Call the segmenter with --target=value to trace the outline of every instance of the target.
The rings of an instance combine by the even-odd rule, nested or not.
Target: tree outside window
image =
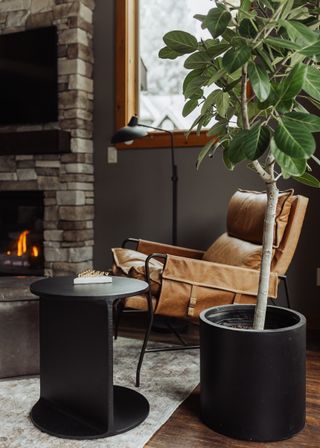
[[[162,2],[162,0],[139,0],[139,25],[140,37],[139,41],[140,69],[139,115],[141,123],[171,130],[176,129],[188,130],[198,114],[195,111],[186,117],[181,116],[184,103],[184,97],[182,93],[182,85],[187,72],[183,65],[184,61],[181,57],[174,61],[159,59],[158,52],[164,45],[162,37],[167,32],[174,29],[182,29],[203,37],[205,33],[201,28],[201,24],[192,18],[193,14],[206,13],[215,3],[209,0],[179,0]]]
[[[187,140],[185,135],[197,115],[197,111],[184,118],[182,114],[184,99],[182,92],[183,80],[186,74],[181,58],[174,61],[163,60],[158,57],[159,50],[164,46],[163,35],[168,31],[174,29],[183,29],[189,32],[204,36],[204,32],[201,28],[201,23],[191,18],[195,14],[207,13],[210,8],[215,7],[215,2],[211,0],[117,0],[117,20],[116,93],[116,124],[118,128],[125,125],[133,114],[138,114],[140,123],[175,131],[175,146],[202,146],[208,139],[203,131],[200,136],[191,134]],[[141,147],[168,147],[167,137],[155,132],[149,138],[137,140],[130,148]]]

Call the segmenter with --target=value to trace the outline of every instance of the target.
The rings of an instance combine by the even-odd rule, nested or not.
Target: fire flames
[[[37,234],[33,235],[32,231],[24,230],[16,234],[12,232],[10,236],[11,240],[9,244],[2,253],[0,251],[0,272],[10,273],[15,272],[22,274],[34,272],[39,268],[41,271],[42,255],[41,246],[36,242],[39,238]]]
[[[29,230],[25,230],[19,235],[17,243],[17,255],[20,256],[21,256],[27,252],[27,235],[29,234]]]
[[[30,230],[25,230],[20,233],[16,243],[16,252],[14,255],[21,257],[26,254],[28,254],[32,257],[36,257],[35,258],[39,256],[39,248],[33,244],[29,249],[28,244],[28,239],[27,237],[30,232],[28,231]],[[10,256],[11,254],[12,256],[12,250],[7,250],[6,254]]]
[[[31,251],[31,256],[36,257],[40,256],[39,255],[39,250],[37,246],[32,246]]]

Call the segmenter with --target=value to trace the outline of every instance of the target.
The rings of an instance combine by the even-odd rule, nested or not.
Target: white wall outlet
[[[316,281],[317,286],[320,286],[320,269],[318,266],[317,271],[317,283]]]
[[[115,147],[111,146],[107,148],[107,163],[110,164],[116,164],[118,161],[117,153],[117,149]]]

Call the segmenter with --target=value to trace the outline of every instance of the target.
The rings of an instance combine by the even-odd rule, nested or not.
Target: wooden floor
[[[152,438],[146,445],[145,448],[243,448],[247,447],[256,448],[270,447],[275,448],[320,448],[320,339],[319,334],[312,334],[308,335],[307,369],[307,416],[306,425],[303,431],[288,440],[270,443],[259,443],[243,441],[238,441],[218,434],[205,426],[199,419],[199,386],[190,396],[176,411],[173,415]],[[122,321],[120,335],[135,337],[142,337],[142,332],[141,319],[126,315]],[[197,341],[197,329],[193,325],[188,331],[185,337],[193,343]],[[153,339],[162,341],[165,336],[158,333],[153,333]]]

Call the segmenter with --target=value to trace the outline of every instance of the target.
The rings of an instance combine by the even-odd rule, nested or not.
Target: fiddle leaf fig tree
[[[184,80],[183,89],[185,104],[182,114],[186,116],[196,109],[199,113],[190,130],[194,129],[199,133],[203,127],[207,127],[208,142],[199,153],[197,165],[207,156],[212,156],[218,150],[223,152],[223,160],[228,170],[233,170],[238,163],[245,162],[264,182],[267,196],[259,286],[253,328],[259,330],[264,328],[271,265],[276,209],[278,197],[277,180],[291,178],[314,187],[320,187],[320,182],[310,174],[312,163],[320,164],[320,160],[314,155],[316,147],[314,132],[320,132],[320,117],[309,112],[310,106],[314,109],[320,109],[320,37],[319,26],[320,6],[318,0],[244,0],[240,2],[221,0],[205,15],[193,16],[211,36],[200,40],[188,32],[175,30],[167,33],[163,39],[166,45],[159,53],[159,57],[173,59],[187,55],[184,65],[189,71]]]

